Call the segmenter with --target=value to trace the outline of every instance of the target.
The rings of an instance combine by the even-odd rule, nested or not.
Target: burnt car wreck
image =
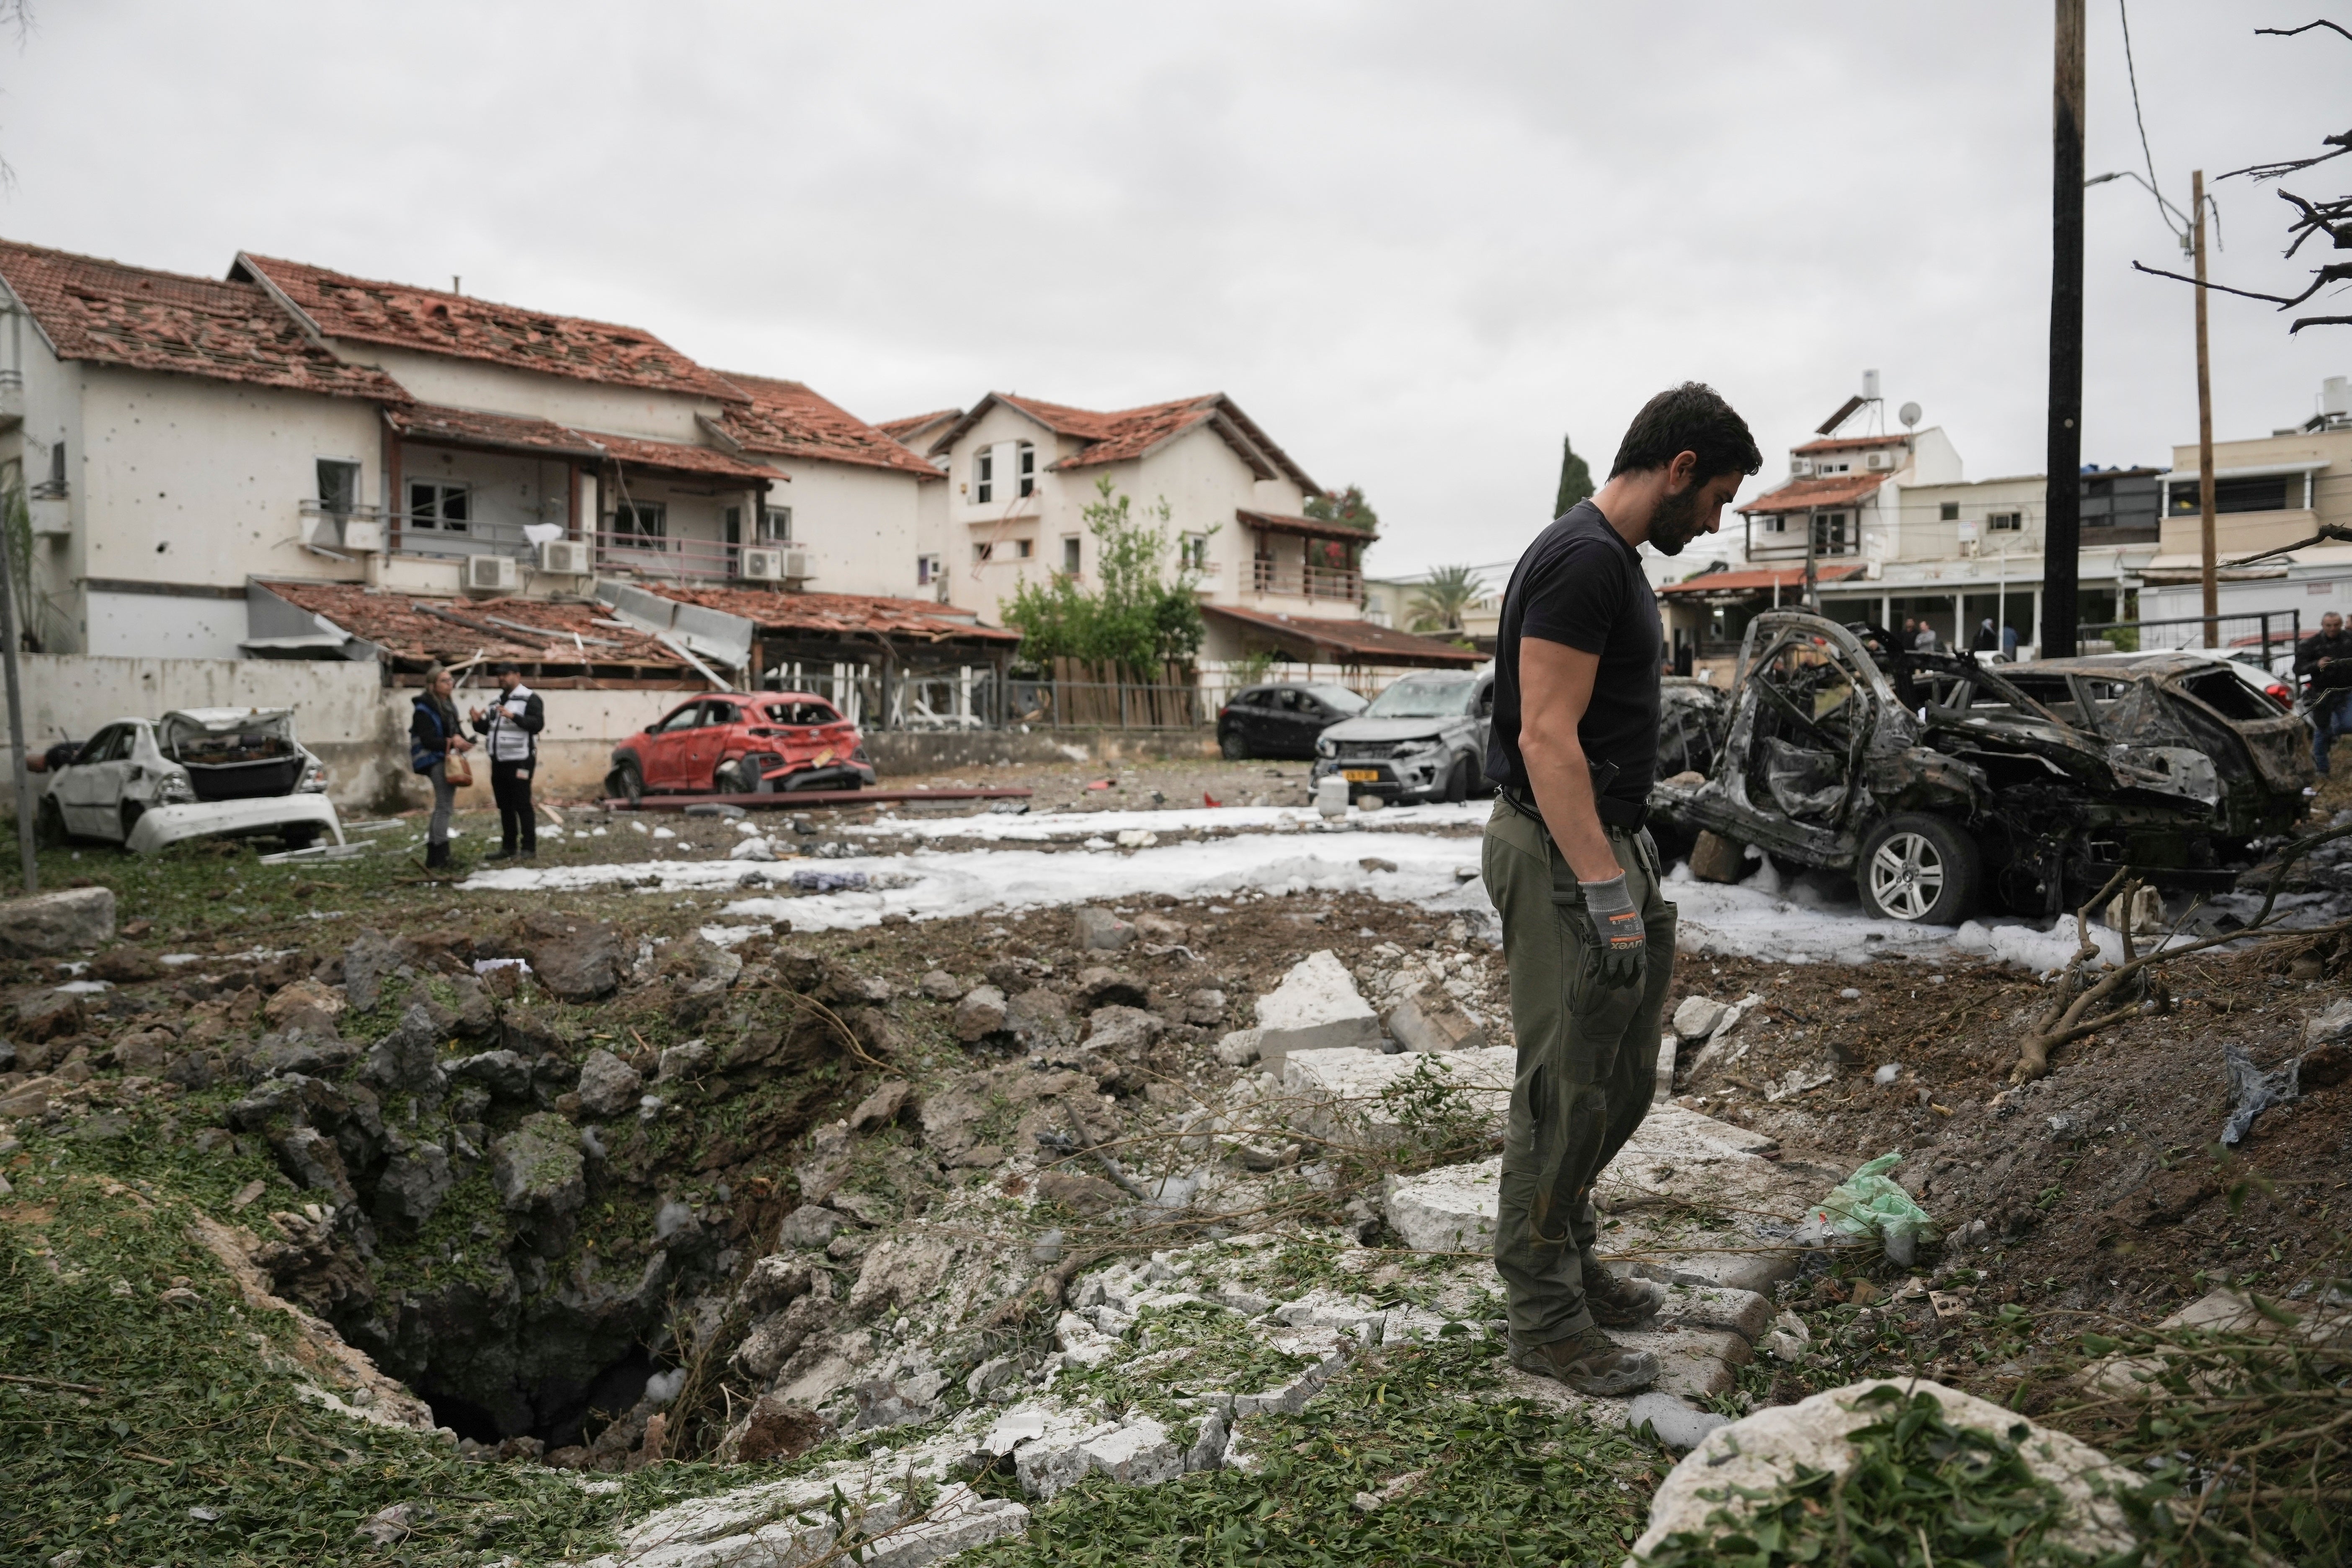
[[[2305,721],[2270,703],[2227,668],[2200,655],[2089,657],[2013,666],[1901,648],[1885,630],[1788,610],[1760,615],[1748,628],[1713,768],[1664,777],[1651,795],[1651,816],[1667,839],[1696,844],[1695,875],[1738,876],[1741,846],[1754,846],[1782,862],[1851,875],[1871,915],[1950,925],[1988,906],[2047,916],[2091,896],[2123,866],[2167,890],[2226,891],[2265,839],[2293,832],[2315,779]]]

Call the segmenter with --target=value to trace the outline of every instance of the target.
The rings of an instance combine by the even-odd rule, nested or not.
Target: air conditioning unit
[[[1802,478],[1811,476],[1813,466],[1810,459],[1801,458],[1791,458],[1790,469],[1791,478]]]
[[[1895,468],[1895,458],[1892,453],[1885,451],[1874,451],[1868,454],[1865,459],[1865,468],[1870,470],[1887,470]]]
[[[567,540],[550,540],[538,544],[538,570],[550,574],[587,575],[592,572],[590,549],[586,542]]]
[[[509,593],[515,590],[518,579],[517,563],[512,558],[503,555],[474,554],[467,557],[465,585],[467,591]]]
[[[767,547],[750,547],[740,550],[737,575],[745,580],[767,582],[782,581],[784,576],[784,559],[786,552],[779,549]]]
[[[384,526],[379,520],[345,517],[341,522],[340,542],[342,549],[354,553],[365,554],[381,553],[385,550]]]
[[[787,581],[806,581],[815,575],[811,553],[803,550],[789,550],[782,552],[782,576]]]

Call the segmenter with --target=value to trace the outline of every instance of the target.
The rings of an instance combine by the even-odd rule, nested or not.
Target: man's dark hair
[[[493,675],[500,675],[512,674],[520,678],[522,672],[520,665],[514,660],[501,660],[493,668]]]
[[[1696,486],[1730,471],[1752,475],[1762,467],[1762,457],[1746,423],[1716,391],[1702,383],[1687,382],[1654,396],[1639,412],[1622,441],[1609,476],[1666,468],[1683,450],[1696,453],[1697,461],[1692,480]]]

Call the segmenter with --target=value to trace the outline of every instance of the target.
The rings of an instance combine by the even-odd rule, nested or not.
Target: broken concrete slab
[[[1460,1109],[1501,1129],[1517,1068],[1517,1048],[1493,1046],[1438,1054],[1403,1053],[1391,1055],[1359,1048],[1338,1048],[1289,1055],[1280,1066],[1284,1089],[1300,1100],[1297,1113],[1307,1129],[1322,1138],[1358,1137],[1375,1142],[1393,1142],[1406,1133],[1398,1109],[1381,1097],[1419,1076],[1459,1097]]]
[[[1352,976],[1332,951],[1323,950],[1310,954],[1292,968],[1275,990],[1258,998],[1255,1008],[1262,1057],[1272,1062],[1292,1054],[1341,1048],[1381,1049],[1386,1045],[1377,1016],[1358,990]]]
[[[1432,1052],[1482,1048],[1489,1044],[1484,1027],[1465,1013],[1452,998],[1417,987],[1392,1005],[1382,1019],[1387,1031],[1405,1051]]]
[[[975,1043],[1006,1027],[1006,999],[1003,991],[991,984],[974,986],[960,999],[952,1016],[951,1027],[957,1038],[966,1044]]]
[[[112,941],[116,927],[116,900],[112,890],[102,886],[65,889],[0,901],[0,956],[21,959],[54,956],[90,950]]]
[[[1133,942],[1136,933],[1134,926],[1105,910],[1091,906],[1080,906],[1073,913],[1074,933],[1076,946],[1083,952],[1114,952],[1125,949]]]
[[[1702,995],[1685,996],[1677,1006],[1672,1017],[1673,1032],[1685,1041],[1699,1042],[1711,1036],[1730,1010],[1727,1005]]]
[[[1688,1450],[1717,1428],[1730,1424],[1732,1418],[1719,1414],[1696,1409],[1685,1401],[1671,1394],[1654,1391],[1636,1395],[1626,1406],[1626,1425],[1637,1430],[1647,1422],[1660,1442],[1675,1450]]]

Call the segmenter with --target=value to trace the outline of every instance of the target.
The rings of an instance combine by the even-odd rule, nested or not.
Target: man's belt
[[[1596,793],[1594,803],[1597,816],[1604,825],[1630,831],[1639,831],[1645,826],[1646,804],[1629,803]],[[1515,809],[1542,823],[1542,814],[1530,795],[1517,790],[1515,786],[1506,785],[1499,792],[1503,799]]]

